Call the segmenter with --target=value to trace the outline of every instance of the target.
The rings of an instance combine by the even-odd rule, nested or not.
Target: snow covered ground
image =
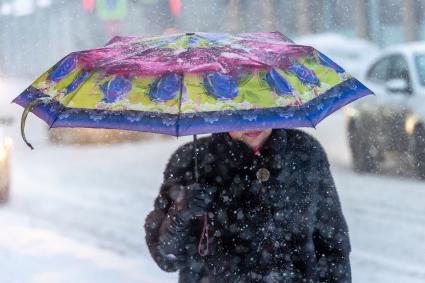
[[[143,225],[145,216],[152,208],[154,198],[158,191],[165,162],[176,147],[191,138],[157,140],[145,143],[81,147],[49,145],[44,123],[33,117],[28,119],[26,134],[36,149],[31,152],[19,138],[19,119],[22,109],[8,102],[22,90],[30,81],[0,80],[0,115],[9,114],[16,118],[15,123],[4,129],[15,140],[12,156],[12,198],[9,204],[0,208],[0,283],[53,282],[57,283],[116,282],[177,282],[177,274],[169,274],[162,271],[154,264],[145,245]],[[353,282],[425,282],[425,183],[406,176],[379,176],[354,174],[350,168],[350,158],[346,144],[342,110],[320,124],[316,130],[309,129],[323,144],[329,156],[333,173],[351,233],[352,257]]]

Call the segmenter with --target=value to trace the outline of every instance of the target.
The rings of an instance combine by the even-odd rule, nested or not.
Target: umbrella
[[[270,128],[313,127],[328,115],[345,105],[372,92],[338,65],[313,47],[296,44],[279,32],[266,32],[233,34],[196,32],[150,37],[115,37],[102,48],[72,52],[43,74],[13,101],[25,108],[21,122],[21,131],[24,141],[31,147],[24,134],[25,120],[30,111],[48,123],[51,128],[61,127],[111,128],[158,133],[177,136],[195,135],[195,174],[197,180],[196,134]]]
[[[24,127],[26,115],[31,111],[46,122],[51,127],[69,127],[110,128],[159,133],[177,136],[265,128],[313,127],[328,115],[348,103],[372,92],[323,54],[309,46],[296,45],[279,32],[228,34],[216,34],[199,32],[153,37],[114,37],[105,47],[71,53],[42,75],[13,101],[25,108],[22,121]]]

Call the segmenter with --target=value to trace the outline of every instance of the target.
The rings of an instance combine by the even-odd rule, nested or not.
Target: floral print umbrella
[[[26,117],[30,111],[48,123],[49,127],[72,127],[111,128],[167,134],[175,136],[267,128],[313,127],[327,116],[348,103],[372,92],[326,56],[312,47],[295,44],[279,32],[270,32],[227,34],[197,32],[151,37],[114,37],[105,47],[71,53],[42,75],[13,101],[25,108],[21,125],[22,134],[25,141],[24,128]]]

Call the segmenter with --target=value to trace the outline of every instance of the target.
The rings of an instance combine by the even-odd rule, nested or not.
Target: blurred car
[[[417,172],[420,177],[425,178],[425,42],[423,43],[412,43],[391,47],[386,49],[367,65],[362,81],[375,92],[376,96],[369,96],[359,100],[346,109],[346,120],[350,147],[352,155],[354,169],[358,171],[370,172],[377,171],[382,162],[391,157],[399,162],[405,156],[410,164]]]
[[[51,128],[48,132],[49,141],[56,144],[81,145],[89,145],[112,144],[135,142],[150,140],[158,138],[168,139],[172,136],[149,133],[133,131],[130,131],[115,129],[87,128]]]
[[[4,203],[9,199],[10,189],[10,168],[9,157],[10,147],[12,142],[10,138],[4,136],[2,129],[0,127],[0,203]]]
[[[337,63],[347,71],[356,77],[361,74],[366,63],[371,60],[373,56],[379,52],[379,47],[373,43],[363,39],[348,37],[340,34],[327,32],[299,37],[294,39],[297,44],[302,44],[311,45]]]

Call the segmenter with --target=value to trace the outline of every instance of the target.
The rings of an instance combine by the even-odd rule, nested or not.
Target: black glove
[[[189,214],[193,217],[201,216],[208,211],[211,206],[213,198],[213,194],[216,192],[215,188],[202,186],[197,183],[193,184],[185,188],[185,196],[183,197],[185,202],[186,208],[190,213]],[[186,216],[185,213],[182,217]]]
[[[174,201],[167,214],[166,218],[161,225],[160,240],[160,249],[163,254],[172,254],[177,257],[185,253],[185,245],[187,244],[190,232],[190,228],[191,220],[206,213],[211,206],[214,192],[217,190],[211,187],[203,187],[196,183],[185,187],[180,187],[179,192],[173,191],[173,197]]]
[[[191,216],[186,209],[185,211],[178,212],[173,215],[167,215],[167,217],[161,225],[161,230],[164,225],[165,230],[161,233],[160,231],[159,244],[159,250],[162,254],[167,255],[173,255],[178,258],[184,257],[185,251],[185,246],[188,240],[190,232],[190,220]]]

